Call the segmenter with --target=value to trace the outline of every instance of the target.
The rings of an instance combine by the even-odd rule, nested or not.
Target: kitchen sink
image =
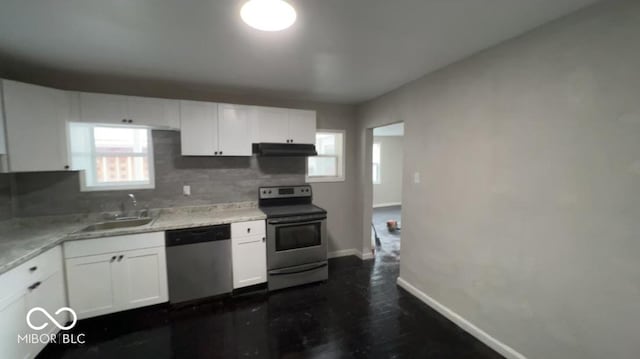
[[[147,217],[143,218],[120,219],[116,220],[95,223],[84,228],[79,232],[87,232],[109,230],[123,228],[142,226],[148,224],[153,221],[153,218]]]

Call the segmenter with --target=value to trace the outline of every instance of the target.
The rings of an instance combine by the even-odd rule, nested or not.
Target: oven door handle
[[[290,269],[281,269],[273,270],[269,271],[269,275],[285,275],[301,273],[317,269],[324,267],[328,265],[326,261],[321,263],[313,263],[308,265],[300,266]]]
[[[282,224],[291,224],[295,223],[304,224],[310,222],[314,222],[324,220],[328,217],[324,215],[308,216],[302,216],[290,218],[275,219],[271,219],[266,222],[269,224],[277,225]]]

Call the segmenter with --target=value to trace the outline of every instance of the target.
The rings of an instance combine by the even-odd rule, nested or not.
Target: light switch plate
[[[415,184],[419,184],[420,182],[420,173],[418,172],[414,172],[414,182]]]
[[[183,194],[186,196],[190,196],[191,194],[191,189],[190,185],[184,185],[183,188]]]

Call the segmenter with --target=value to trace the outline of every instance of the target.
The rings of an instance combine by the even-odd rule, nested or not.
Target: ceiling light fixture
[[[258,30],[265,31],[280,31],[290,27],[296,20],[297,15],[295,10],[288,2],[281,0],[248,0],[242,7],[240,13],[242,20],[250,26]]]

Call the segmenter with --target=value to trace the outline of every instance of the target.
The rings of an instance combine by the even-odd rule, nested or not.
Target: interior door
[[[181,120],[180,129],[182,155],[187,156],[211,156],[217,154],[218,150],[218,123],[217,104],[208,102],[188,101],[183,101],[180,101],[180,116]]]
[[[114,267],[116,263],[117,255],[113,253],[66,259],[66,266],[67,284],[69,299],[69,305],[76,313],[79,319],[110,313],[120,310],[117,305],[118,294],[116,289],[117,281],[114,271]]]
[[[249,130],[249,114],[246,106],[226,104],[220,104],[218,107],[218,137],[220,154],[224,156],[252,156],[251,140]]]
[[[128,251],[123,253],[123,259],[116,262],[119,269],[119,277],[120,281],[119,285],[122,289],[121,308],[123,310],[166,302],[168,299],[167,272],[165,250],[164,246],[163,247],[152,248]]]

